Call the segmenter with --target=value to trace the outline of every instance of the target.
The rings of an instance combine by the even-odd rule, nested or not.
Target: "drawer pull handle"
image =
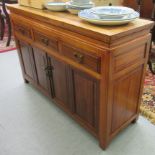
[[[42,43],[46,45],[47,47],[49,43],[49,40],[46,38],[41,38]]]
[[[78,63],[82,63],[84,57],[85,56],[80,53],[75,52],[74,55],[74,56],[76,59]]]
[[[20,28],[19,27],[19,30],[24,36],[25,34],[26,33],[24,29]]]

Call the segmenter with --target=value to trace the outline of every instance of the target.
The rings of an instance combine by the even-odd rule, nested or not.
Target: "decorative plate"
[[[88,8],[86,9],[94,7],[94,3],[90,3],[82,5],[75,5],[75,4],[70,2],[66,2],[66,5],[71,7],[74,8],[85,8],[83,9]]]
[[[65,11],[66,9],[66,3],[62,2],[49,2],[45,4],[45,6],[48,10],[55,11]]]
[[[130,8],[126,7],[114,6],[104,6],[100,7],[94,7],[92,10],[93,13],[99,15],[105,15],[110,17],[111,16],[124,16],[132,13],[133,11],[134,13],[134,10]]]
[[[87,10],[83,10],[79,12],[78,16],[82,19],[91,23],[99,25],[119,25],[126,24],[136,19],[137,18],[139,18],[139,13],[135,11],[131,14],[127,15],[129,16],[123,16],[125,17],[118,19],[117,17],[116,19],[110,18],[112,19],[108,18],[109,19],[105,18],[106,19],[102,18],[101,18],[97,15],[93,13],[92,14],[92,9],[85,9]]]

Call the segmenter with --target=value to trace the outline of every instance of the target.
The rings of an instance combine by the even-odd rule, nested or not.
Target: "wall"
[[[123,0],[92,0],[94,1],[96,5],[109,5],[109,3],[112,3],[114,5],[121,5],[121,4]]]
[[[96,5],[109,5],[109,3],[112,3],[114,5],[120,5],[123,0],[91,0],[94,1]],[[48,2],[53,1],[61,1],[66,2],[71,0],[45,0],[45,2],[50,1]]]

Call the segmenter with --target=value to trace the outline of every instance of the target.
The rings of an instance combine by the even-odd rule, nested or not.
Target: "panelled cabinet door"
[[[37,80],[35,67],[35,63],[34,60],[32,47],[27,43],[19,41],[17,41],[17,44],[19,48],[18,52],[20,57],[21,64],[23,69],[23,74],[32,80],[35,81]]]
[[[98,129],[98,121],[97,123],[98,117],[98,111],[99,93],[99,81],[98,81],[85,73],[82,73],[81,71],[71,68],[70,69],[70,93],[72,97],[72,101],[74,106],[74,113],[88,125],[92,127],[96,130]]]
[[[45,52],[38,48],[34,47],[33,48],[34,56],[36,67],[37,76],[37,80],[39,87],[41,87],[47,94],[51,96],[52,95],[51,82],[51,75],[49,73],[50,66],[49,66],[47,58],[47,54]]]
[[[58,103],[65,107],[65,108],[70,109],[71,106],[70,105],[68,95],[69,97],[68,92],[68,65],[50,56],[48,56],[48,58],[49,62],[53,69],[52,70],[52,82],[53,92],[53,96],[54,98],[57,102]]]

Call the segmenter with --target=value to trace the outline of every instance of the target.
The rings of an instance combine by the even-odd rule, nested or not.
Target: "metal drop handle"
[[[83,61],[84,55],[80,53],[75,52],[74,55],[74,56],[77,61],[77,62],[81,63]]]

